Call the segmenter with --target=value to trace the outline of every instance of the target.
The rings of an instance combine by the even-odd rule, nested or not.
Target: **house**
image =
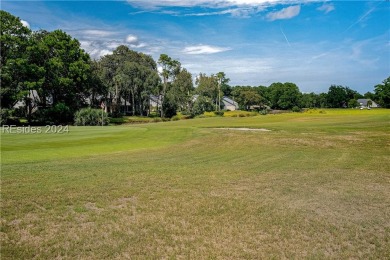
[[[222,101],[225,111],[226,110],[234,111],[239,109],[239,107],[238,103],[231,99],[225,96],[224,96],[221,101]],[[149,99],[150,101],[150,107],[152,111],[156,111],[156,109],[161,108],[162,100],[161,94],[160,96],[150,95]],[[199,95],[193,95],[192,100],[192,102],[194,102],[198,99]]]
[[[221,101],[222,101],[223,106],[225,110],[234,111],[239,109],[239,107],[238,103],[228,97],[224,96]],[[194,102],[198,99],[199,95],[194,95],[192,101]]]
[[[35,113],[38,109],[42,101],[37,91],[35,90],[29,90],[29,92],[27,96],[23,99],[18,101],[14,104],[13,108],[18,109],[28,108],[27,109],[27,114],[31,114]],[[46,98],[46,105],[50,106],[53,104],[53,100],[51,96],[47,97]],[[30,101],[26,103],[26,101]]]
[[[149,98],[149,104],[151,108],[156,108],[161,107],[162,100],[162,96],[160,95],[158,96],[154,95],[150,95]]]
[[[362,108],[376,108],[381,107],[378,104],[370,99],[358,99],[357,101],[359,104],[361,109]]]
[[[238,103],[231,99],[225,96],[224,96],[222,100],[223,104],[224,104],[224,108],[225,110],[234,111],[239,109],[239,107]]]

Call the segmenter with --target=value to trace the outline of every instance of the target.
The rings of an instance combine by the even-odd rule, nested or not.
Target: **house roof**
[[[223,102],[228,104],[231,105],[238,107],[238,103],[231,99],[225,96],[224,96],[222,100]]]
[[[373,106],[375,104],[377,104],[375,102],[370,99],[358,99],[357,102],[362,105],[365,106],[367,106],[368,101],[371,101]]]
[[[37,91],[35,90],[29,90],[29,92],[27,96],[31,101],[33,104],[37,104],[41,102],[41,100]],[[26,106],[25,100],[23,99],[21,99],[16,102],[13,107],[16,108],[20,108]],[[46,101],[48,104],[52,104],[52,98],[47,96]]]

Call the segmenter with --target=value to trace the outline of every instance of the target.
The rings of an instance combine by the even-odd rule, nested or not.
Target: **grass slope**
[[[1,213],[1,259],[54,258],[118,259],[129,258],[207,258],[226,259],[249,258],[390,258],[390,110],[326,110],[326,113],[286,114],[239,118],[209,118],[132,126],[70,128],[70,134],[2,134]],[[230,127],[267,128],[272,132],[251,132],[214,129]]]

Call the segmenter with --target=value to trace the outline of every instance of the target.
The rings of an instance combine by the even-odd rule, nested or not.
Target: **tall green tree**
[[[329,89],[327,95],[327,103],[329,107],[334,108],[339,108],[346,107],[350,103],[352,104],[351,100],[353,99],[357,99],[363,97],[363,96],[356,91],[351,89],[348,87],[346,87],[338,85],[332,85]]]
[[[148,109],[148,103],[149,97],[153,91],[153,86],[159,85],[159,79],[155,70],[150,69],[150,68],[138,63],[134,62],[127,61],[120,66],[115,77],[117,78],[121,90],[121,94],[124,98],[125,102],[130,101],[131,106],[133,115],[144,115],[144,111]]]
[[[21,92],[26,91],[25,80],[33,73],[32,68],[30,68],[26,50],[30,43],[31,32],[30,29],[24,26],[19,18],[12,15],[6,11],[0,10],[0,23],[1,27],[0,34],[0,48],[1,52],[0,67],[0,81],[1,87],[0,91],[1,97],[1,107],[6,108],[10,108],[22,97]]]
[[[219,111],[221,107],[221,98],[222,98],[224,94],[223,90],[227,90],[228,89],[227,85],[230,80],[231,79],[227,78],[225,73],[223,72],[218,72],[216,75],[218,83],[218,95],[217,100],[218,106],[217,106]]]
[[[88,82],[88,86],[89,90],[88,91],[90,94],[90,105],[93,107],[100,107],[102,101],[100,97],[106,95],[108,90],[107,91],[107,87],[103,84],[99,75],[100,71],[101,71],[99,62],[95,60],[93,60],[90,65],[91,67],[91,75],[89,78]]]
[[[334,108],[338,108],[345,107],[347,103],[348,99],[348,97],[344,87],[343,86],[339,86],[333,85],[329,88],[327,95],[327,102],[329,107]]]
[[[390,77],[386,78],[388,79],[383,80],[382,84],[379,84],[375,86],[375,98],[382,107],[386,108],[390,108]]]
[[[189,72],[184,68],[182,68],[175,78],[175,79],[170,86],[166,94],[170,96],[170,98],[169,99],[176,103],[177,108],[182,111],[186,111],[190,108],[193,97],[194,87],[191,73]]]
[[[328,101],[327,103],[328,98],[327,97],[327,93],[321,93],[317,96],[316,107],[323,108],[329,107],[328,106]]]
[[[59,103],[64,103],[70,108],[75,111],[84,105],[84,101],[89,95],[89,85],[92,72],[91,67],[91,61],[89,56],[84,50],[80,48],[80,42],[59,29],[52,32],[40,31],[33,34],[33,43],[28,49],[30,62],[34,64],[44,72],[39,88],[37,81],[32,81],[41,97],[43,103],[47,97],[51,97],[53,107]]]
[[[366,99],[376,100],[376,97],[374,93],[370,92],[366,92],[363,97]]]
[[[258,89],[256,87],[246,86],[235,86],[232,91],[232,96],[236,102],[237,102],[242,110],[249,110],[251,106],[258,106],[262,107],[265,105],[266,101],[259,93]]]
[[[274,83],[270,85],[269,90],[269,96],[271,104],[271,107],[278,109],[291,109],[295,106],[299,106],[300,104],[301,93],[299,90],[298,86],[293,83],[285,82],[287,83],[283,83],[277,82],[279,83]]]
[[[196,93],[202,96],[204,96],[210,98],[214,104],[215,108],[215,110],[218,110],[218,105],[219,87],[218,78],[214,75],[207,76],[206,74],[202,73],[200,73],[196,80],[196,85],[197,85],[196,89]]]
[[[160,94],[163,109],[161,109],[161,117],[164,117],[164,107],[170,109],[168,110],[172,110],[172,100],[165,99],[166,93],[168,89],[168,85],[172,82],[179,73],[181,69],[181,63],[178,61],[173,59],[166,54],[161,54],[158,63],[161,67],[161,71],[160,74],[162,78],[163,82],[163,87]],[[168,103],[169,100],[169,105]],[[168,104],[163,104],[166,103]]]
[[[147,110],[149,105],[149,96],[158,91],[159,81],[157,70],[157,65],[151,56],[131,50],[127,46],[121,45],[114,50],[112,54],[104,56],[99,60],[100,68],[100,75],[101,79],[108,89],[106,100],[111,104],[112,111],[115,115],[119,113],[119,108],[122,98],[126,102],[130,103],[133,116],[134,115],[143,115],[145,110]]]

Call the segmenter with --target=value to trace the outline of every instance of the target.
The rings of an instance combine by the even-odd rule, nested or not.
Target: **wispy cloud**
[[[362,23],[380,4],[382,4],[383,1],[379,1],[378,4],[377,4],[371,8],[361,16],[360,16],[358,20],[351,24],[345,31],[346,32],[348,31],[353,27],[358,24]]]
[[[217,8],[222,8],[232,6],[240,7],[245,6],[254,6],[284,4],[293,4],[305,2],[315,2],[319,0],[155,0],[151,1],[137,0],[127,0],[127,2],[135,6],[145,8],[173,7],[193,7],[197,6]]]
[[[286,19],[290,19],[298,15],[299,15],[301,9],[299,5],[295,5],[297,6],[291,6],[284,8],[279,11],[267,13],[267,19],[271,21],[278,20]]]
[[[333,4],[334,3],[326,3],[316,9],[319,11],[323,11],[326,15],[327,14],[332,11],[336,9],[335,8]]]
[[[106,37],[115,35],[116,33],[112,31],[103,30],[93,29],[87,29],[82,31],[84,35],[92,37]]]
[[[260,9],[258,8],[230,8],[232,9],[227,9],[214,11],[204,12],[198,12],[200,13],[194,12],[185,14],[182,16],[205,16],[224,15],[230,15],[234,17],[239,17],[248,18],[252,15],[260,11]]]
[[[184,48],[182,52],[186,54],[194,55],[205,54],[211,54],[223,52],[231,50],[231,48],[227,48],[214,46],[206,45],[199,45],[195,46],[189,46]]]
[[[144,9],[144,11],[132,13],[133,14],[137,14],[145,12],[145,10],[149,10],[151,12],[155,12],[174,15],[175,16],[200,16],[223,15],[229,15],[236,17],[247,18],[265,10],[266,8],[278,5],[288,5],[315,2],[320,0],[244,0],[157,0],[153,1],[133,0],[127,0],[128,3],[138,8]],[[283,9],[285,14],[278,14],[281,16],[286,15],[286,18],[270,18],[273,19],[288,19],[289,12],[299,12],[300,6],[294,6]],[[194,7],[200,7],[207,11],[199,12],[194,11],[188,12],[187,8],[192,8]],[[167,11],[166,8],[182,8],[185,10],[177,11]],[[275,16],[279,12],[275,12],[275,14],[270,14]]]
[[[286,41],[289,46],[290,48],[291,46],[291,45],[288,39],[281,26],[280,25],[280,29]]]
[[[148,10],[150,11],[145,10],[137,12],[132,12],[128,14],[132,15],[137,15],[147,13],[157,14],[161,14],[180,17],[193,17],[210,16],[229,15],[233,17],[245,18],[249,18],[254,15],[264,10],[266,7],[258,6],[253,6],[237,7],[236,6],[232,7],[216,8],[212,7],[202,8],[202,11],[196,11],[193,9],[189,10],[185,8],[182,10],[176,10],[158,9]]]

